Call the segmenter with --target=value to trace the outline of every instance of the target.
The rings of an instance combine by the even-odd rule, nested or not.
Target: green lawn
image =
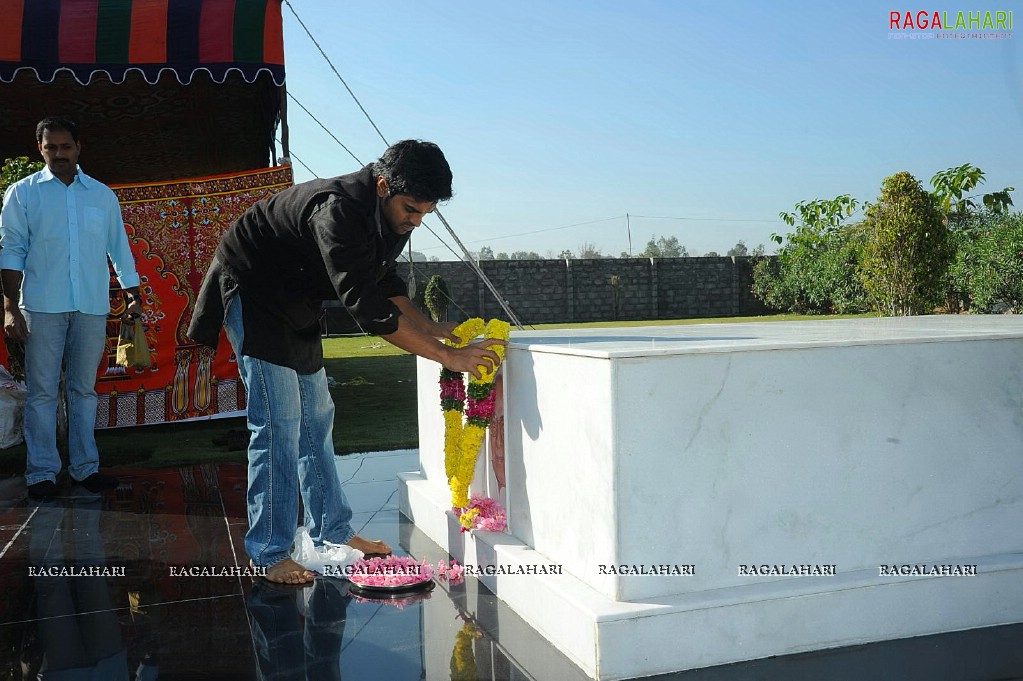
[[[336,383],[330,390],[336,406],[334,433],[335,447],[339,454],[418,447],[415,357],[375,337],[351,338],[330,338],[323,341],[327,375]],[[97,431],[97,439],[104,466],[164,467],[211,461],[244,460],[248,434],[243,417],[216,420]],[[644,322],[614,322],[538,325],[530,328],[541,329],[670,325],[752,321],[778,321],[823,318],[819,316],[778,315],[767,317],[756,317],[672,320]],[[25,452],[24,444],[0,451],[0,473],[12,474],[24,472]]]

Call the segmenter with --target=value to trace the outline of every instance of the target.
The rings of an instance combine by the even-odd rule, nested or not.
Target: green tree
[[[0,207],[2,207],[3,201],[3,196],[10,185],[42,169],[45,165],[41,162],[30,161],[28,157],[23,157],[6,158],[0,171]]]
[[[574,259],[575,257],[574,253],[570,250],[566,249],[559,253],[558,258],[566,260]]]
[[[709,251],[702,257],[721,257],[719,253],[715,251]]]
[[[41,162],[31,161],[25,156],[5,159],[3,165],[0,169],[0,209],[3,204],[3,197],[9,186],[30,175],[41,170],[45,165]],[[24,344],[9,337],[5,337],[4,341],[8,352],[8,361],[10,373],[17,380],[24,380]],[[58,441],[66,444],[66,420],[62,419],[58,422],[62,427],[58,435]],[[2,286],[0,286],[0,295],[2,295]],[[62,402],[62,408],[67,408]],[[61,397],[63,403],[63,392]]]
[[[759,258],[754,265],[754,294],[768,305],[776,309],[808,314],[844,314],[862,312],[870,309],[869,299],[857,273],[863,232],[856,224],[822,232],[812,239],[805,238],[797,244],[791,243],[781,249],[776,258]]]
[[[748,249],[743,240],[739,240],[736,245],[729,249],[726,255],[736,257],[743,257],[748,255]]]
[[[413,262],[427,262],[427,256],[419,251],[411,251],[411,258]],[[407,263],[409,261],[408,252],[404,252],[399,256],[398,261]]]
[[[892,316],[930,313],[942,297],[943,280],[954,255],[947,225],[936,196],[926,191],[910,173],[903,171],[884,179],[878,202],[868,207],[864,224],[865,238],[860,266],[861,279],[879,314]]]
[[[931,180],[933,191],[946,218],[956,255],[944,282],[945,308],[951,312],[970,310],[972,303],[972,276],[978,272],[973,261],[984,256],[976,248],[980,227],[998,215],[1007,214],[1013,203],[1009,195],[1015,188],[1009,187],[979,197],[968,193],[985,182],[984,171],[968,163],[961,166],[946,169],[935,174]]]
[[[433,275],[428,282],[424,294],[424,302],[431,315],[432,319],[436,322],[446,319],[447,310],[450,300],[448,289],[445,281],[441,275]]]
[[[970,311],[982,313],[1004,312],[1023,313],[1023,213],[1005,214],[988,210],[973,214],[963,229],[953,234],[958,244],[956,259],[950,271],[950,278],[960,290],[966,292]]]
[[[531,251],[516,251],[511,254],[510,259],[513,260],[539,260],[543,259],[538,253]]]
[[[1015,188],[1007,187],[1000,191],[981,195],[981,205],[974,201],[976,197],[966,194],[985,182],[985,173],[980,169],[968,163],[958,167],[953,167],[937,173],[931,178],[931,183],[940,208],[948,216],[951,228],[958,228],[968,221],[969,215],[983,207],[996,213],[1006,213],[1013,204],[1009,194]]]
[[[651,236],[644,251],[639,254],[639,257],[648,257],[669,258],[688,257],[688,252],[686,248],[680,244],[678,238],[674,236],[668,237],[663,236],[659,237]]]
[[[784,212],[778,213],[782,220],[797,229],[783,237],[772,233],[772,240],[782,246],[776,259],[759,259],[754,266],[754,294],[772,308],[800,313],[817,313],[824,314],[861,312],[870,308],[866,292],[857,274],[862,233],[857,227],[846,225],[845,221],[855,212],[858,202],[847,194],[831,199],[817,199],[799,202],[792,213]],[[759,255],[763,255],[763,246],[758,246]]]
[[[488,246],[482,246],[477,255],[477,261],[488,261],[495,260],[494,251]]]

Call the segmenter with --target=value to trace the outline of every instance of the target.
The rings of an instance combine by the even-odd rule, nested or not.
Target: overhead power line
[[[366,165],[337,137],[303,104],[289,91],[286,95],[293,101],[334,140],[361,166]]]
[[[675,220],[684,221],[726,222],[763,223],[776,223],[781,221],[778,218],[770,219],[734,219],[706,217],[670,216],[656,216],[640,215],[629,213],[630,217],[634,218],[645,219]]]
[[[690,221],[721,222],[764,223],[778,223],[778,219],[770,220],[744,219],[711,218],[680,216],[657,216],[637,215],[629,213],[610,217],[579,222],[553,227],[477,239],[466,242],[472,244],[489,243],[505,239],[545,233],[616,220],[624,220],[628,218],[641,219],[652,219]],[[421,253],[444,246],[451,250],[442,240],[438,238],[443,246],[431,246],[421,249]]]
[[[290,158],[296,161],[311,174],[317,178],[321,177],[316,173],[295,154],[289,150],[289,154]],[[276,141],[281,145],[281,140],[277,136]]]
[[[309,38],[319,51],[331,69],[356,103],[385,145],[389,144],[387,140],[347,83],[333,64],[322,48],[311,33],[292,6],[289,0],[284,1]]]
[[[468,250],[459,239],[449,224],[439,211],[435,210],[435,214],[464,254],[464,260],[476,273],[495,297],[497,301],[509,318],[519,329],[523,328],[507,302],[499,293]],[[356,103],[385,145],[389,145],[388,141],[353,91],[349,86],[292,6],[289,0],[283,0],[289,9],[336,76]],[[360,160],[302,104],[289,92],[289,97],[294,101],[358,162],[362,164]]]

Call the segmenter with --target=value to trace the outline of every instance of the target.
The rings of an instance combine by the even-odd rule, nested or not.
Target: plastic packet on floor
[[[304,526],[300,526],[296,533],[291,558],[309,570],[314,571],[324,576],[342,578],[346,577],[346,567],[363,558],[365,553],[346,545],[324,542],[324,546],[316,547],[308,531]]]

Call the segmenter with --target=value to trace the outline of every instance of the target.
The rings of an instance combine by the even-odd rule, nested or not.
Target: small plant
[[[424,295],[424,302],[434,322],[439,322],[445,320],[450,299],[448,290],[445,280],[439,275],[433,275],[427,284]]]

